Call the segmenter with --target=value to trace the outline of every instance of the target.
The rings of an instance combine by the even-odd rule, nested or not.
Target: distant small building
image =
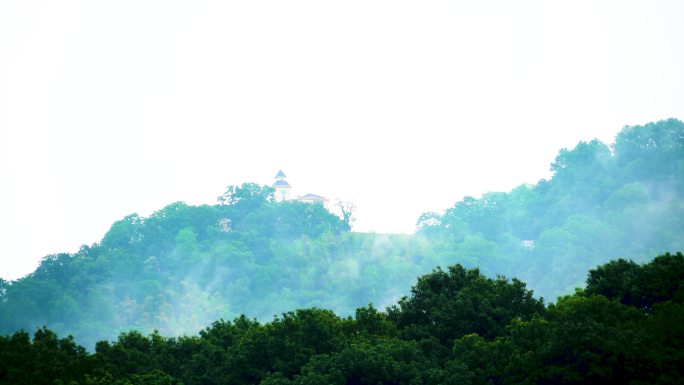
[[[327,207],[327,202],[329,201],[327,198],[313,194],[306,194],[306,195],[296,198],[297,201],[316,204],[320,204]]]
[[[327,208],[329,200],[327,198],[311,193],[295,198],[291,198],[291,190],[292,186],[287,182],[286,177],[282,170],[279,170],[275,177],[275,181],[272,186],[275,190],[275,198],[276,202],[291,201],[296,201],[314,204],[319,204]]]
[[[276,179],[272,186],[275,190],[275,196],[276,202],[280,202],[290,200],[290,192],[291,186],[286,180],[286,175],[280,169],[274,179]]]
[[[219,231],[225,233],[230,232],[231,228],[232,221],[228,218],[221,218],[218,222]]]
[[[525,249],[530,250],[534,249],[535,245],[535,241],[533,240],[523,240],[520,242],[520,246]]]

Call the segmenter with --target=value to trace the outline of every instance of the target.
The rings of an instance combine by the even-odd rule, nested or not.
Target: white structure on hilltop
[[[276,202],[289,201],[296,201],[314,204],[319,204],[327,208],[329,199],[315,194],[308,194],[292,199],[290,193],[292,186],[287,182],[285,173],[281,170],[279,170],[275,177],[275,181],[272,186],[275,190],[275,196]]]
[[[286,175],[280,169],[274,179],[276,179],[272,186],[275,190],[275,198],[277,202],[285,201],[290,199],[290,192],[291,186],[286,180]]]

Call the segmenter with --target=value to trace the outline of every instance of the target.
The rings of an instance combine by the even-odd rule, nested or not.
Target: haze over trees
[[[563,149],[552,164],[553,176],[534,185],[522,185],[509,192],[485,193],[481,198],[465,197],[442,215],[427,213],[420,217],[416,235],[363,234],[348,231],[351,217],[339,218],[320,206],[297,202],[274,202],[271,188],[252,184],[229,187],[216,205],[190,206],[177,201],[146,218],[133,214],[113,224],[100,243],[82,247],[77,253],[48,255],[33,274],[12,282],[0,281],[0,335],[46,326],[60,335],[72,335],[91,351],[98,341],[112,339],[132,329],[144,334],[157,330],[164,336],[195,334],[217,319],[233,319],[243,313],[265,323],[275,315],[302,308],[332,309],[325,317],[342,320],[370,302],[381,309],[394,304],[375,327],[393,329],[412,342],[429,335],[450,350],[454,333],[476,333],[487,341],[507,331],[509,319],[541,311],[534,298],[545,297],[546,303],[585,285],[584,277],[587,270],[619,257],[646,263],[652,256],[684,249],[684,123],[672,119],[623,129],[611,146],[598,141],[582,142],[572,149]],[[452,298],[452,293],[425,303],[401,299],[417,275],[431,272],[437,266],[455,266],[462,267],[434,271],[431,276],[447,281],[462,273],[483,284],[463,301],[476,301],[477,295],[488,296],[492,290],[470,269],[478,267],[486,278],[500,274],[521,279],[502,284],[513,295],[520,294],[523,280],[533,291],[519,309],[495,311],[496,315],[482,318],[479,329],[465,321],[444,330],[428,326],[451,318],[448,312],[425,318],[425,310]],[[627,299],[621,304],[648,313],[658,299],[645,294],[619,292]],[[403,341],[382,349],[361,344],[346,352],[350,360],[360,350],[375,349],[377,355],[401,355],[407,345]],[[624,261],[605,269],[632,272],[640,265]],[[337,365],[338,361],[317,361],[310,365]],[[568,309],[561,299],[552,309]],[[488,305],[499,310],[502,299]],[[595,292],[611,299],[613,292]],[[247,317],[245,329],[255,321]],[[467,343],[482,345],[477,338]]]
[[[465,197],[442,215],[427,213],[420,218],[418,234],[425,235],[435,247],[438,254],[450,257],[467,266],[479,266],[485,274],[502,273],[524,279],[538,293],[552,299],[583,285],[583,273],[590,268],[614,258],[627,257],[643,262],[652,255],[684,249],[684,123],[671,119],[639,126],[626,127],[617,135],[615,143],[609,146],[597,140],[581,142],[573,149],[562,149],[551,166],[553,177],[533,185],[522,185],[509,192],[490,192],[479,198]]]
[[[61,338],[48,328],[37,328],[32,338],[23,330],[0,338],[0,384],[135,384],[217,384],[303,385],[308,384],[426,384],[680,384],[684,370],[684,254],[663,254],[644,266],[625,260],[616,260],[590,271],[585,290],[560,298],[556,304],[545,306],[520,281],[487,278],[478,271],[457,265],[435,270],[419,278],[409,294],[384,312],[370,306],[357,308],[353,317],[341,317],[332,311],[314,308],[291,311],[264,323],[242,316],[231,321],[217,320],[194,336],[165,337],[156,332],[146,335],[133,331],[122,333],[115,341],[98,341],[94,353],[89,354],[70,337]]]

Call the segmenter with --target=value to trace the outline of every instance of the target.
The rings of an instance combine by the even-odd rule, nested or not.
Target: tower
[[[282,170],[280,170],[275,177],[275,181],[272,186],[275,190],[275,196],[276,202],[286,201],[290,199],[290,191],[291,187],[289,183],[286,181],[286,177]]]

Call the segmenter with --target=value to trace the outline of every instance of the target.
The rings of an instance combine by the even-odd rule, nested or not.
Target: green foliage
[[[515,317],[527,319],[543,310],[543,302],[532,297],[532,293],[525,288],[525,284],[515,279],[510,282],[501,277],[495,280],[489,279],[480,274],[479,269],[467,270],[459,265],[451,266],[446,273],[438,268],[430,274],[420,277],[416,286],[412,288],[410,297],[400,299],[399,304],[389,309],[389,318],[397,324],[404,338],[416,339],[433,338],[450,347],[454,339],[470,333],[476,333],[490,339],[503,334],[507,323]]]
[[[666,301],[671,301],[678,303],[684,303],[684,255],[678,253],[674,255],[667,253],[642,266],[631,261],[627,261],[622,259],[608,263],[590,271],[585,292],[588,295],[601,295],[611,299],[615,299],[626,305],[635,306],[648,312],[652,311],[655,304]]]
[[[495,272],[521,277],[538,293],[549,299],[567,293],[582,283],[584,271],[610,260],[629,257],[644,262],[647,255],[684,249],[684,239],[680,233],[684,226],[684,156],[684,123],[674,119],[638,126],[625,127],[617,136],[614,144],[609,146],[597,140],[582,142],[572,149],[562,149],[551,166],[553,177],[533,185],[522,185],[506,193],[486,193],[480,198],[466,197],[440,216],[430,213],[424,214],[419,221],[419,234],[427,236],[444,255],[454,254],[458,261],[469,267],[477,266],[486,274],[492,276]]]
[[[156,329],[166,334],[195,333],[214,319],[230,317],[246,312],[265,320],[292,307],[306,307],[328,304],[351,313],[355,306],[375,299],[368,294],[358,299],[338,298],[337,292],[350,289],[353,282],[345,281],[343,275],[323,282],[321,275],[340,267],[332,262],[332,256],[356,241],[348,232],[348,224],[321,206],[298,202],[273,202],[271,188],[250,184],[239,187],[229,187],[221,205],[192,207],[181,202],[173,203],[145,218],[134,214],[114,223],[99,245],[83,246],[76,254],[61,254],[46,256],[35,273],[14,282],[0,281],[0,332],[7,333],[48,324],[60,333],[73,334],[92,348],[97,340],[115,338],[119,333],[134,328],[148,333]],[[328,288],[328,284],[336,285],[335,291]]]
[[[64,384],[84,380],[84,373],[88,372],[91,367],[88,356],[83,347],[77,345],[72,337],[58,338],[56,334],[45,327],[36,330],[32,341],[26,332],[20,331],[8,336],[0,336],[0,383],[9,384],[53,384],[53,379],[60,379]]]
[[[71,335],[96,353],[77,365],[94,365],[98,368],[76,377],[63,376],[59,381],[87,383],[140,383],[181,381],[185,384],[342,381],[361,381],[361,377],[383,382],[446,383],[501,383],[602,381],[619,376],[666,383],[676,376],[681,357],[682,328],[673,321],[682,319],[682,254],[666,254],[643,266],[650,256],[684,248],[684,123],[672,120],[625,128],[610,147],[596,140],[561,150],[551,167],[554,177],[507,191],[486,193],[480,198],[466,197],[443,214],[427,213],[420,217],[416,235],[361,234],[349,232],[353,207],[345,206],[347,216],[340,219],[321,206],[297,202],[274,202],[272,188],[253,184],[229,187],[216,205],[189,206],[179,201],[143,218],[134,214],[115,222],[99,244],[84,246],[76,253],[47,255],[33,274],[13,282],[0,280],[0,335],[47,326],[61,335]],[[350,360],[361,360],[362,350],[395,363],[385,367],[343,366],[341,352]],[[587,290],[548,309],[528,291],[553,299],[583,285],[588,269]],[[590,348],[561,334],[566,327],[592,338],[609,340]],[[597,309],[602,304],[622,319],[588,318],[579,309]],[[37,344],[19,334],[7,347],[31,351],[47,337],[40,335]],[[430,372],[417,372],[394,351],[430,363]],[[638,371],[657,363],[662,377],[636,377]],[[425,274],[407,297],[403,298],[416,274]],[[519,277],[528,283],[496,278],[496,273]],[[642,352],[645,358],[639,362],[622,351]],[[609,360],[630,361],[631,373]],[[562,349],[579,355],[559,362]],[[199,337],[164,338],[160,335],[193,335],[201,330]],[[55,356],[66,362],[72,359],[57,348]],[[22,377],[21,381],[40,384],[40,378]],[[382,308],[400,301],[383,313],[368,303]],[[397,368],[408,371],[408,377],[395,375]],[[592,367],[611,368],[607,373],[593,371]],[[25,349],[11,344],[25,339]],[[437,265],[453,267],[430,272]]]
[[[371,305],[357,309],[355,318],[340,318],[331,311],[313,308],[290,311],[264,324],[241,315],[232,321],[217,320],[195,336],[163,337],[156,331],[148,335],[135,331],[124,332],[113,342],[99,341],[93,354],[89,354],[70,337],[62,339],[45,327],[37,329],[32,339],[23,330],[0,338],[0,384],[170,385],[231,384],[294,385],[327,384],[472,384],[678,384],[684,373],[684,308],[680,295],[684,269],[681,255],[665,254],[644,265],[622,260],[613,261],[590,272],[588,287],[545,308],[541,302],[532,298],[522,282],[486,278],[476,269],[469,270],[457,265],[420,277],[409,295],[383,313]],[[640,302],[622,303],[622,299],[649,298],[650,307],[645,308]],[[628,290],[636,290],[640,296],[623,296]]]
[[[295,379],[292,384],[385,384],[401,384],[420,383],[424,371],[430,364],[420,350],[415,342],[392,339],[379,339],[371,342],[362,340],[350,343],[334,354],[316,356],[302,369],[303,375]]]
[[[260,205],[264,203],[271,203],[275,201],[274,194],[275,190],[271,187],[267,186],[262,186],[252,183],[246,183],[241,186],[229,186],[226,191],[222,196],[218,197],[218,201],[222,204],[229,205]]]

